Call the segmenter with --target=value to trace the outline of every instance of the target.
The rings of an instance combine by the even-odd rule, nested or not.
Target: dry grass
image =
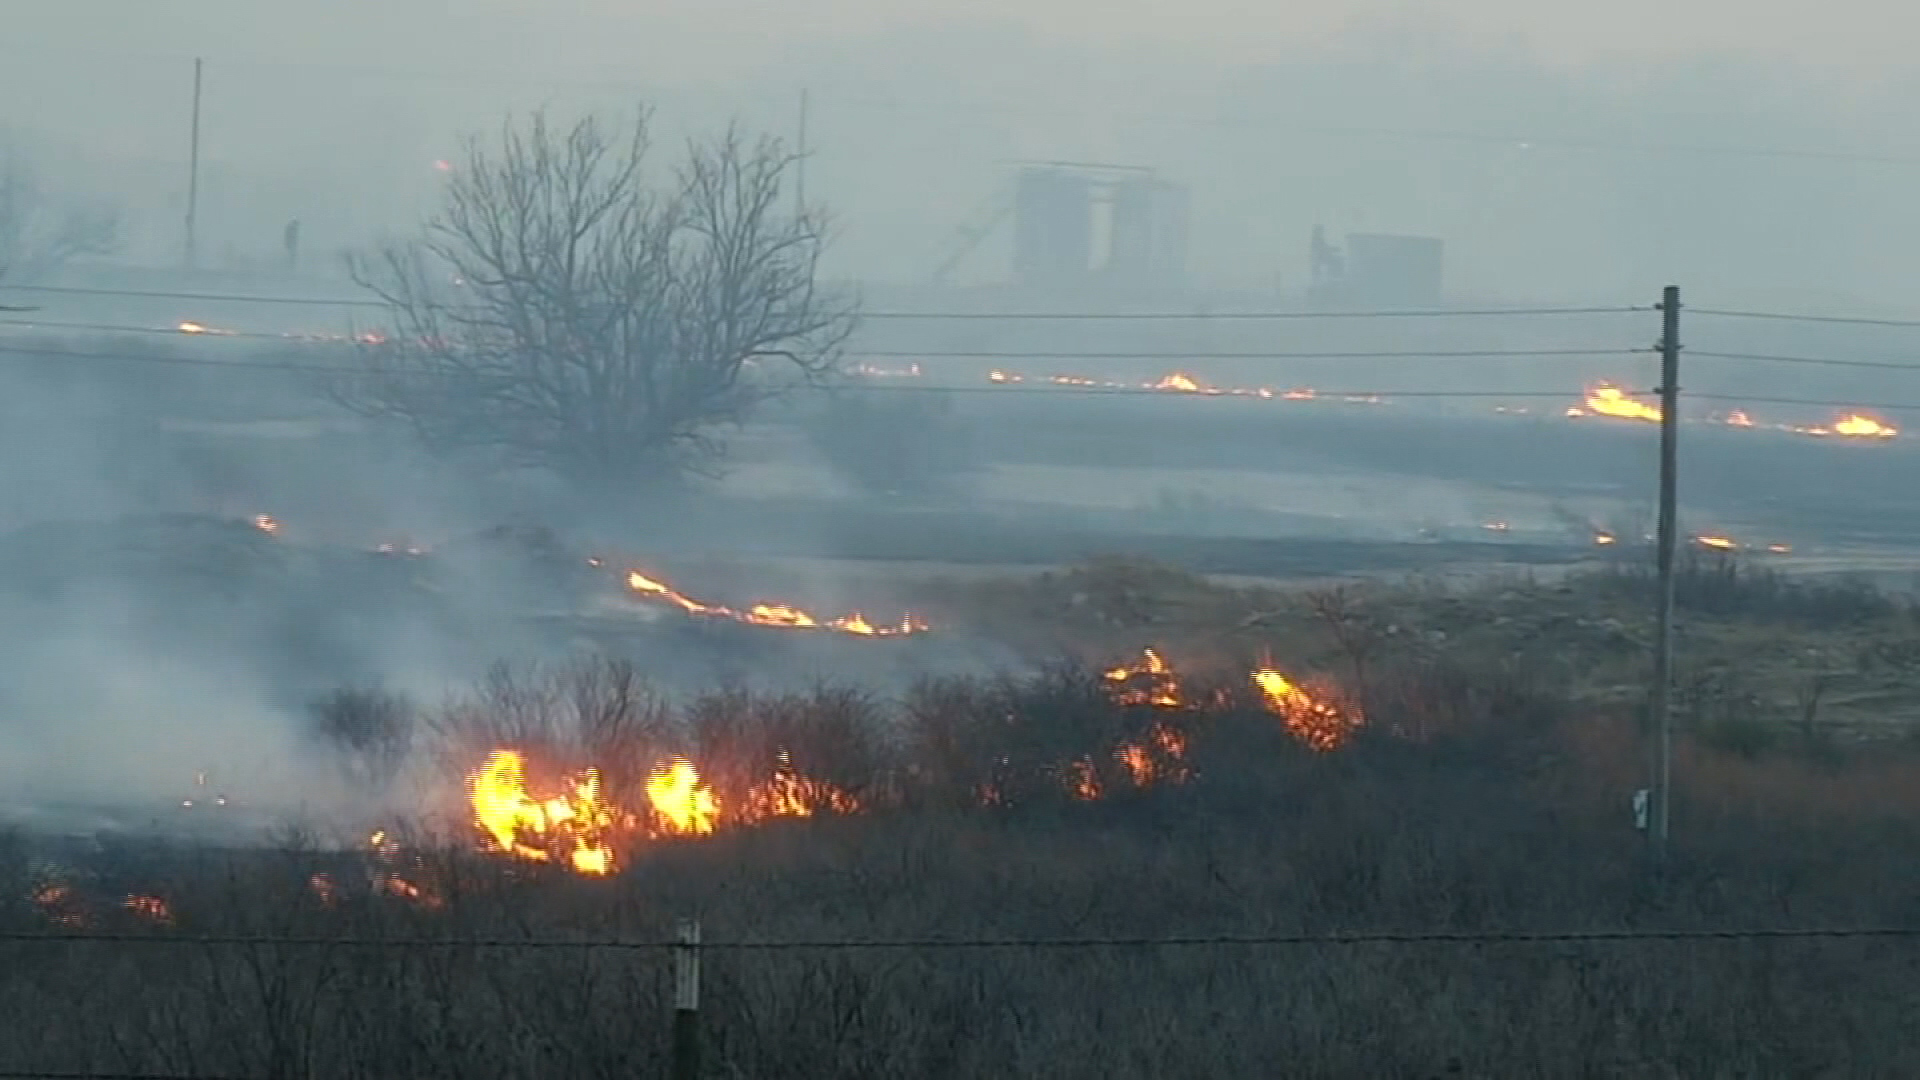
[[[1366,661],[1370,723],[1346,749],[1322,754],[1305,749],[1228,681],[1183,712],[1115,706],[1096,677],[1070,667],[1019,680],[929,682],[898,703],[833,688],[773,697],[724,692],[671,712],[605,667],[508,693],[494,686],[468,702],[467,731],[549,735],[559,754],[591,744],[564,731],[617,731],[594,752],[688,747],[741,785],[783,748],[802,769],[861,793],[867,812],[789,820],[646,847],[617,879],[595,880],[475,855],[413,851],[395,860],[301,849],[236,853],[125,851],[79,857],[63,879],[91,903],[89,926],[175,933],[664,940],[677,916],[699,915],[712,942],[1598,929],[1920,925],[1909,869],[1920,855],[1920,746],[1779,740],[1758,753],[1689,735],[1680,745],[1674,858],[1652,867],[1626,810],[1645,758],[1633,711],[1602,691],[1632,665],[1632,582],[1609,579],[1548,587],[1518,582],[1477,600],[1430,589],[1343,596],[1342,618],[1378,634]],[[703,1019],[711,1077],[1702,1077],[1911,1075],[1920,941],[1909,939],[1159,948],[711,951]],[[302,1078],[664,1075],[669,1012],[666,956],[656,951],[159,946],[0,942],[0,1067]],[[1106,647],[1131,649],[1146,625],[1174,655],[1227,670],[1266,649],[1317,673],[1354,677],[1327,600],[1217,593],[1189,601],[1227,631],[1182,638],[1167,620],[1127,626]],[[1181,725],[1191,780],[1134,789],[1113,771],[1105,800],[1074,800],[1059,773],[1169,721]],[[0,849],[9,928],[47,928],[47,913],[21,902],[38,872]],[[1773,633],[1833,633],[1795,603],[1747,616]],[[174,911],[170,931],[113,906],[133,890],[166,895]],[[374,885],[398,872],[437,899],[423,906]],[[330,902],[310,886],[322,872],[340,886]],[[1895,635],[1902,612],[1870,615]]]

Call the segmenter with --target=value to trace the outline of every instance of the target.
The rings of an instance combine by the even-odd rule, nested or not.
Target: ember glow
[[[1700,546],[1715,550],[1728,551],[1738,550],[1739,546],[1737,542],[1726,536],[1709,534],[1694,537],[1695,542]]]
[[[1113,668],[1104,673],[1104,678],[1111,686],[1117,703],[1128,706],[1150,705],[1165,708],[1179,708],[1182,703],[1180,684],[1177,676],[1158,652],[1150,648],[1144,650],[1141,658],[1131,664]]]
[[[692,615],[727,619],[753,625],[778,628],[833,631],[866,637],[907,636],[928,631],[928,626],[908,614],[897,624],[884,626],[874,624],[859,612],[830,619],[821,618],[801,609],[781,604],[757,604],[744,611],[694,600],[665,583],[634,570],[627,573],[627,586],[633,593],[675,606]]]
[[[1743,410],[1734,410],[1726,416],[1725,423],[1729,426],[1748,428],[1753,428],[1755,424],[1750,415]]]
[[[261,514],[253,517],[251,523],[258,530],[269,535],[277,535],[281,529],[281,523],[271,515]]]
[[[1638,401],[1616,386],[1606,383],[1599,383],[1588,389],[1581,404],[1567,409],[1565,415],[1574,418],[1592,415],[1659,423],[1662,413],[1658,407]]]
[[[1309,692],[1270,664],[1254,672],[1251,677],[1261,693],[1268,711],[1279,717],[1290,733],[1315,750],[1330,751],[1342,746],[1361,722],[1361,718],[1330,701]]]

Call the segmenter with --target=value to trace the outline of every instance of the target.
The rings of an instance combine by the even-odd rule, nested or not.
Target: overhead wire
[[[892,320],[1126,321],[1297,320],[1384,318],[1518,317],[1645,313],[1654,309],[1649,305],[1591,305],[1583,306],[1376,309],[1372,310],[1183,312],[1179,311],[1131,312],[932,311],[884,310],[857,313],[861,319]],[[388,301],[366,297],[316,297],[70,286],[0,284],[0,290],[39,294],[144,299],[188,300],[213,303],[254,303],[340,307],[390,308]]]
[[[235,360],[225,361],[205,358],[31,348],[0,345],[0,360],[18,357],[187,366],[248,371],[366,376],[386,374],[398,377],[469,377],[469,373],[450,371],[423,371],[394,373],[349,366]],[[998,384],[987,386],[902,385],[876,382],[862,389],[922,392],[981,393],[1012,395],[1105,396],[1137,394],[1164,397],[1236,397],[1261,399],[1265,396],[1251,391],[1134,387],[1095,387],[1041,383]],[[1318,397],[1565,397],[1568,391],[1517,391],[1502,389],[1455,391],[1366,389],[1341,391],[1315,390]]]
[[[1688,315],[1831,324],[1920,328],[1920,319],[1903,319],[1856,316],[1833,316],[1731,309],[1689,307],[1684,310]]]

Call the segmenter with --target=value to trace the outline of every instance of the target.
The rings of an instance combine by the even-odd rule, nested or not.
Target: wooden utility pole
[[[672,1045],[672,1080],[697,1080],[700,1072],[700,1038],[698,1018],[700,990],[700,926],[697,920],[687,919],[678,924],[677,943],[673,950],[675,1010]]]
[[[1678,286],[1667,286],[1662,296],[1661,383],[1659,390],[1661,407],[1660,480],[1657,535],[1658,599],[1652,706],[1656,743],[1653,765],[1653,817],[1650,833],[1655,853],[1663,858],[1667,853],[1671,816],[1672,697],[1675,588],[1674,578],[1677,544],[1677,441],[1678,429],[1680,296]]]
[[[805,87],[800,90],[797,138],[795,200],[796,218],[804,216],[806,208],[805,197],[806,170],[808,147],[809,92]]]
[[[199,175],[201,112],[204,60],[196,58],[194,65],[194,73],[191,120],[189,185],[185,223],[185,261],[189,269],[197,266],[197,211]]]

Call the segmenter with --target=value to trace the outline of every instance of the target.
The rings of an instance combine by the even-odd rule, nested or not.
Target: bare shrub
[[[363,414],[399,421],[435,451],[479,453],[504,466],[548,469],[599,495],[630,493],[637,482],[668,479],[709,464],[721,448],[714,434],[793,382],[818,383],[834,373],[842,344],[853,328],[853,306],[829,296],[816,282],[826,223],[810,209],[788,216],[780,193],[797,156],[774,139],[749,140],[733,130],[691,146],[673,181],[661,186],[650,177],[650,119],[643,111],[623,136],[588,117],[562,133],[541,114],[504,126],[496,147],[474,139],[448,183],[445,207],[419,239],[354,262],[355,277],[387,302],[394,322],[390,338],[362,350],[367,372],[337,387],[341,402]]]
[[[403,696],[374,688],[339,688],[311,704],[308,714],[311,733],[334,752],[336,763],[351,786],[365,794],[383,794],[405,768],[414,746],[417,712],[412,702]]]
[[[610,798],[635,804],[651,766],[676,743],[669,704],[641,675],[631,662],[615,659],[593,658],[561,664],[520,668],[496,665],[475,691],[454,700],[426,717],[439,761],[450,776],[470,775],[493,749],[514,749],[526,754],[535,768],[572,773],[589,767],[598,770]]]

